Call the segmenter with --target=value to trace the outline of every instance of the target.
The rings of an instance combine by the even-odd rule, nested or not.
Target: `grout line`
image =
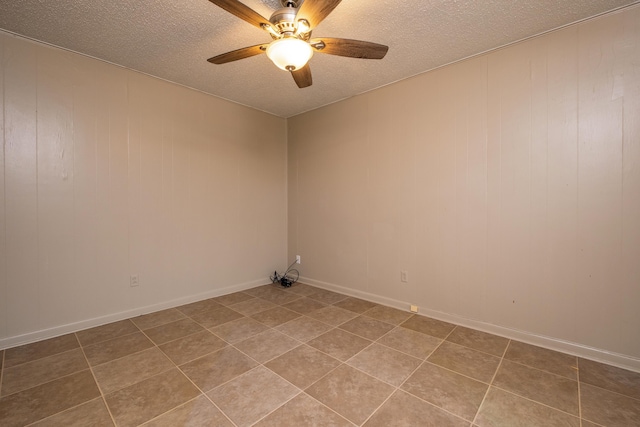
[[[347,365],[355,369],[380,381],[393,387],[394,389],[381,403],[365,420],[362,424],[363,425],[367,423],[391,398],[393,396],[400,391],[406,392],[400,389],[412,375],[426,362],[426,357],[410,372],[402,382],[398,385],[391,384],[384,380],[361,370],[358,368],[351,365]],[[400,326],[399,325],[389,331],[375,341],[366,348],[368,348],[376,344],[395,350],[391,348],[378,343],[377,341],[386,335]],[[415,356],[407,355],[418,360],[421,360]],[[431,355],[435,349],[430,353]],[[407,354],[402,352],[401,352],[401,354]],[[440,343],[436,348],[439,347]]]
[[[472,421],[472,424],[475,424],[478,417],[481,411],[485,401],[496,377],[501,367],[508,349],[511,344],[512,340],[509,340],[504,350],[501,358],[499,363],[489,384],[481,402]]]
[[[2,370],[2,374],[0,374],[0,381],[2,381],[6,370],[12,370],[16,368],[22,369],[30,367],[28,365],[35,363],[43,362],[50,358],[60,356],[75,351],[80,350],[80,347],[71,349],[27,362],[22,363]],[[84,368],[66,374],[57,376],[36,384],[30,385],[28,387],[14,391],[6,395],[0,395],[0,396],[4,397],[16,394],[30,389],[36,387],[55,381],[59,379],[67,377],[82,371],[87,370]],[[0,385],[1,388],[1,382]]]
[[[505,358],[507,362],[515,364],[547,374],[551,375],[558,378],[567,380],[575,382],[577,382],[577,379],[570,378],[553,372],[523,363],[518,361]]]
[[[292,398],[287,399],[282,403],[277,406],[266,414],[255,421],[251,423],[251,425],[255,425],[269,416],[290,402],[298,396],[304,393],[304,391],[299,388],[295,386],[294,387],[299,391],[291,397]],[[274,374],[277,375],[273,371],[269,371]],[[283,378],[278,375],[278,376],[286,381],[287,380]],[[265,367],[265,369],[269,369],[267,368]]]
[[[77,408],[83,405],[93,401],[100,400],[104,401],[101,396],[99,396],[92,399],[73,406],[56,413],[47,416],[41,419],[32,422],[25,425],[24,427],[28,427],[33,426],[39,424],[41,425],[42,422],[50,419],[60,414]],[[106,403],[105,406],[106,408]]]
[[[553,410],[570,416],[577,419],[580,419],[578,415],[572,414],[563,410],[538,401],[528,397],[518,394],[514,392],[495,385],[490,386],[501,391],[536,404],[546,407]]]
[[[2,391],[3,379],[5,368],[5,360],[6,350],[2,350],[2,357],[0,360],[0,398],[2,398]]]
[[[222,409],[208,396],[206,392],[201,389],[180,367],[174,363],[176,369],[201,393],[197,396],[192,399],[165,412],[150,420],[144,421],[147,423],[167,413],[172,411],[181,406],[202,396],[211,402],[211,404],[221,412],[225,418],[226,418],[230,421],[232,425],[237,426]],[[228,382],[220,384],[208,391],[210,391],[214,389],[233,380],[226,381]],[[253,368],[248,371],[242,374],[243,375],[248,372],[256,368]],[[235,378],[241,377],[240,375]]]
[[[599,386],[591,384],[587,382],[583,381],[585,385],[587,385],[591,387],[597,388],[600,390],[614,394],[624,398],[627,398],[640,403],[640,399],[609,389]]]
[[[106,401],[105,395],[96,377],[92,367],[86,355],[85,350],[80,341],[76,333],[73,333],[79,345],[86,362],[89,370],[94,380],[95,384],[99,391],[101,398],[114,425],[114,427],[118,425],[112,412],[109,406]]]
[[[577,356],[576,358],[576,376],[577,380],[578,398],[578,409],[579,421],[580,427],[582,427],[583,423],[582,410],[581,387],[580,376],[579,361]]]
[[[384,323],[394,327],[376,339],[363,338],[370,342],[370,343],[344,361],[341,360],[332,355],[310,345],[308,343],[322,335],[337,329],[343,332],[350,333],[359,337],[362,336],[340,328],[344,324],[365,314],[376,307],[372,307],[361,314],[349,311],[356,316],[337,325],[333,325],[312,317],[307,314],[295,312],[301,316],[287,322],[274,326],[264,325],[268,328],[259,333],[246,338],[236,343],[237,344],[253,338],[270,330],[278,332],[294,340],[299,343],[293,348],[288,350],[283,353],[264,362],[260,362],[238,348],[233,344],[216,335],[210,328],[205,328],[201,323],[197,322],[190,316],[178,310],[185,318],[154,326],[148,329],[164,326],[181,320],[188,319],[203,327],[205,329],[175,339],[161,344],[162,345],[192,336],[205,331],[222,340],[226,345],[206,354],[199,356],[192,360],[184,363],[189,363],[200,358],[204,357],[227,348],[234,349],[257,363],[257,366],[252,368],[230,380],[218,385],[210,390],[215,389],[246,375],[261,366],[286,381],[300,391],[292,397],[255,422],[258,422],[284,406],[292,400],[304,393],[304,394],[344,419],[346,418],[326,405],[304,391],[332,373],[343,365],[351,368],[393,387],[394,389],[390,394],[366,419],[365,423],[369,420],[388,402],[391,397],[400,392],[406,393],[422,401],[459,419],[463,418],[443,408],[401,389],[408,380],[422,367],[429,364],[484,384],[488,384],[484,382],[460,373],[448,368],[433,363],[427,360],[446,342],[496,357],[495,355],[483,352],[464,345],[448,341],[447,340],[459,326],[456,326],[448,333],[444,339],[433,336],[432,335],[402,327],[401,325],[392,324],[378,319],[370,318]],[[128,320],[139,330],[129,334],[125,334],[117,337],[104,340],[84,346],[81,344],[77,333],[73,334],[86,362],[90,372],[100,393],[100,397],[105,405],[112,420],[115,425],[115,419],[109,407],[106,403],[105,395],[97,380],[94,372],[94,368],[117,360],[155,348],[159,350],[164,357],[168,359],[172,366],[171,368],[160,373],[153,375],[152,377],[156,376],[175,368],[183,375],[206,397],[231,423],[235,425],[229,418],[226,413],[219,408],[182,370],[176,363],[167,356],[153,340],[133,322],[133,318],[125,319]],[[268,368],[265,364],[303,345],[306,346],[339,362],[337,366],[330,370],[318,379],[304,389],[302,389],[291,383],[283,377]],[[378,344],[384,347],[416,359],[421,360],[417,367],[405,378],[399,386],[395,386],[383,380],[356,367],[349,365],[348,362],[358,355],[371,348],[374,344]],[[94,346],[137,333],[139,331],[151,342],[153,346],[103,363],[93,367],[89,362],[84,348]],[[425,358],[420,358],[384,344],[379,341],[391,333],[397,330],[405,330],[417,333],[440,341]],[[578,418],[581,426],[582,424],[582,411],[580,370],[577,368],[577,378],[576,380],[522,363],[508,359],[505,357],[514,340],[509,340],[503,351],[500,361],[495,371],[487,389],[473,419],[472,424],[475,423],[483,407],[489,392],[492,387],[501,391],[565,414],[574,417],[577,416],[559,409],[493,385],[498,373],[503,365],[504,360],[539,371],[551,374],[557,377],[569,380],[576,381],[578,386]],[[294,321],[305,318],[318,321],[330,327],[330,329],[305,341],[292,337],[275,328]],[[6,366],[5,366],[7,351],[3,350],[0,360],[2,367],[0,371],[0,393]],[[609,389],[589,384],[590,386],[637,401],[635,398]],[[199,396],[183,403],[145,422],[146,423],[178,408],[198,398]],[[35,362],[50,357],[76,350],[75,348],[63,352],[26,362],[17,366]],[[45,419],[77,407],[96,399],[92,399],[44,418]],[[55,379],[67,377],[83,371],[83,369]],[[212,327],[211,329],[230,323],[238,318]],[[335,304],[345,300],[340,300],[333,304],[326,305],[328,307],[332,306],[338,308]],[[248,315],[241,313],[245,318],[255,320]],[[233,310],[231,306],[220,305],[223,307]],[[276,307],[283,307],[283,304],[276,304]],[[300,296],[300,299],[308,297],[306,296]],[[311,314],[318,310],[312,310]],[[579,361],[577,358],[577,364],[578,368]],[[252,295],[253,298],[260,298]],[[408,318],[414,317],[414,314]],[[290,302],[298,301],[298,299]]]

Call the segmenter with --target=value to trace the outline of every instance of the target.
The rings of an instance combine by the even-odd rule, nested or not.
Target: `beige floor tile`
[[[302,389],[306,388],[335,368],[342,363],[336,359],[305,345],[302,345],[266,363],[265,366],[272,370],[293,384]]]
[[[323,308],[316,310],[308,314],[308,316],[333,326],[337,326],[358,316],[356,313],[333,306],[328,306]]]
[[[290,288],[268,285],[161,311],[0,352],[0,426],[110,426],[115,424],[95,381],[101,386],[120,425],[175,426],[234,425],[201,391],[215,394],[239,420],[239,425],[361,425],[442,425],[483,427],[492,426],[559,426],[580,427],[578,416],[578,363],[579,367],[582,427],[640,426],[640,374],[466,328],[302,284]],[[291,394],[270,393],[275,385],[282,384]],[[161,344],[157,348],[145,333]],[[321,402],[300,390],[316,395]],[[87,359],[94,372],[87,370]]]
[[[422,362],[422,360],[405,354],[381,345],[375,343],[370,346],[347,361],[347,364],[383,381],[398,387],[409,377]]]
[[[285,291],[293,293],[299,295],[303,296],[307,296],[317,292],[318,288],[302,283],[296,283],[291,286],[291,287],[284,289]]]
[[[395,325],[399,325],[411,317],[412,315],[411,313],[385,306],[378,305],[363,313],[363,315],[388,323]]]
[[[365,339],[340,329],[333,329],[307,342],[307,344],[342,361],[347,360],[371,344],[371,341]]]
[[[107,394],[119,390],[168,370],[175,366],[158,348],[154,347],[147,350],[124,357],[95,367],[93,371],[99,386],[104,394]]]
[[[255,425],[255,427],[314,426],[348,427],[352,427],[353,424],[306,394],[301,392],[300,394],[275,411],[270,414]]]
[[[619,427],[635,427],[640,426],[640,400],[635,399],[584,383],[580,385],[581,399],[582,417],[586,419],[604,426]]]
[[[278,305],[284,305],[293,302],[303,297],[296,294],[278,290],[277,292],[270,294],[265,295],[261,297],[266,300]]]
[[[309,395],[318,400],[333,410],[354,423],[360,425],[389,397],[395,388],[347,365],[341,365],[306,390]]]
[[[131,320],[127,319],[84,330],[76,333],[78,339],[82,346],[87,346],[134,333],[139,332],[139,330]]]
[[[577,358],[574,356],[516,341],[511,341],[504,356],[506,359],[569,378],[569,379],[577,380]]]
[[[580,358],[579,361],[579,369],[580,381],[586,383],[634,398],[640,400],[640,373],[635,372],[589,360]]]
[[[452,332],[455,327],[455,325],[435,319],[418,315],[414,315],[399,326],[409,329],[443,339],[447,337]]]
[[[578,386],[577,382],[564,377],[509,361],[503,360],[492,385],[563,411],[573,415],[579,416],[578,401]]]
[[[264,311],[270,309],[277,307],[277,305],[261,298],[254,298],[234,304],[228,307],[246,316],[250,316]]]
[[[267,326],[253,319],[247,317],[243,317],[221,325],[211,329],[211,331],[221,338],[230,343],[234,344],[256,335],[268,329]]]
[[[307,296],[312,299],[313,299],[325,304],[334,304],[347,298],[347,296],[334,292],[322,289],[318,289],[313,293]]]
[[[302,316],[300,317],[278,326],[275,329],[291,337],[300,341],[305,342],[318,336],[332,329],[333,327],[327,324],[311,318],[307,316]]]
[[[252,289],[246,292],[251,294],[253,296],[261,298],[278,305],[283,305],[301,298],[301,296],[293,293],[287,292],[279,288],[277,288],[271,285],[267,285]]]
[[[274,284],[269,284],[260,286],[244,291],[245,293],[250,295],[254,297],[260,297],[277,295],[285,290],[282,287],[273,285]]]
[[[235,347],[249,356],[261,363],[266,362],[285,353],[301,344],[300,342],[290,337],[272,329],[271,329],[235,344]]]
[[[233,425],[220,410],[215,407],[205,396],[200,396],[145,424],[144,427],[234,427]]]
[[[322,308],[326,307],[326,305],[318,301],[306,297],[304,298],[300,298],[292,302],[283,305],[283,307],[301,314],[307,314]]]
[[[360,316],[340,325],[339,328],[368,339],[371,340],[376,340],[384,335],[391,330],[395,328],[393,325],[365,316]]]
[[[232,347],[226,347],[216,352],[212,353],[180,366],[181,370],[204,392],[208,391],[226,382],[231,380],[259,365],[253,360]]]
[[[239,427],[249,426],[268,414],[295,396],[300,390],[267,369],[261,366],[209,392],[208,395],[217,406]]]
[[[179,370],[174,368],[118,391],[105,395],[106,403],[119,427],[136,426],[175,408],[183,404],[199,395],[199,391]]]
[[[96,344],[90,345],[84,348],[85,354],[91,366],[95,366],[104,363],[153,347],[155,345],[141,332],[137,332],[132,334],[123,336],[106,341],[103,341]]]
[[[351,297],[349,297],[334,304],[337,307],[341,308],[361,314],[372,308],[378,305],[374,303],[369,301]]]
[[[179,311],[188,316],[192,316],[197,313],[203,311],[207,311],[222,308],[222,305],[212,298],[211,298],[180,306],[176,308]]]
[[[445,341],[439,346],[427,360],[432,363],[438,365],[483,382],[490,383],[493,378],[500,363],[500,358],[459,345]]]
[[[429,355],[442,343],[441,339],[405,328],[397,327],[378,340],[378,343],[385,345],[418,358],[424,359]]]
[[[114,424],[110,415],[102,398],[100,397],[49,417],[30,426],[35,427],[85,427],[89,426],[94,427],[113,427]]]
[[[212,299],[219,304],[225,305],[227,306],[239,303],[253,298],[254,297],[245,292],[238,292],[229,294],[217,297]]]
[[[144,330],[152,328],[176,321],[187,317],[183,313],[176,309],[168,309],[143,315],[130,319],[139,329]]]
[[[100,393],[91,373],[89,370],[84,370],[32,388],[0,398],[0,424],[4,427],[24,426],[99,397]]]
[[[468,427],[469,423],[443,410],[398,389],[394,394],[363,426],[370,427],[409,426],[432,427]]]
[[[481,427],[499,426],[520,427],[580,427],[580,420],[576,417],[504,391],[491,387],[474,423]]]
[[[242,314],[226,307],[220,307],[222,308],[211,310],[201,311],[191,316],[192,319],[200,324],[207,329],[215,327],[223,324],[243,317]]]
[[[145,334],[157,345],[159,345],[203,331],[205,329],[200,325],[187,317],[176,321],[152,328],[144,331]]]
[[[89,368],[81,348],[76,349],[46,357],[5,369],[2,375],[2,379],[1,396],[6,396],[71,374]]]
[[[457,326],[451,334],[447,337],[447,341],[455,343],[479,351],[493,355],[498,357],[502,357],[509,342],[509,339],[468,328]]]
[[[160,346],[160,349],[177,365],[181,365],[188,362],[225,347],[227,343],[207,330],[204,331],[169,342]]]
[[[275,307],[275,308],[264,311],[251,316],[251,318],[260,322],[270,327],[274,327],[282,324],[301,316],[299,313],[292,311],[282,307]]]
[[[401,388],[414,395],[469,421],[473,420],[486,392],[488,385],[426,362],[407,380]]]
[[[75,334],[69,334],[41,341],[12,348],[5,350],[4,361],[4,368],[7,368],[65,352],[80,347]]]

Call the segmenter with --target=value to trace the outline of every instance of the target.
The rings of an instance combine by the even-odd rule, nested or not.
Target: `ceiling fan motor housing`
[[[283,7],[272,14],[269,20],[274,26],[280,34],[292,34],[296,32],[297,26],[295,20],[297,12],[297,9],[293,7]]]

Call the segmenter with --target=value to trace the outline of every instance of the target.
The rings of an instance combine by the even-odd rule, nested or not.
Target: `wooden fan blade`
[[[316,51],[328,54],[355,58],[370,59],[383,59],[389,49],[388,46],[375,43],[357,40],[334,38],[319,38],[308,41]]]
[[[307,63],[304,67],[298,70],[292,71],[291,73],[296,83],[299,88],[303,88],[308,87],[312,85],[312,76],[309,64]]]
[[[259,28],[262,28],[262,24],[270,25],[269,21],[249,7],[236,0],[209,0],[214,4],[241,19]]]
[[[311,30],[316,27],[340,4],[341,0],[305,0],[300,7],[296,16],[296,20],[305,19],[309,24]]]
[[[210,58],[207,61],[214,64],[223,64],[234,61],[250,57],[261,54],[265,52],[268,44],[260,44],[235,50]]]

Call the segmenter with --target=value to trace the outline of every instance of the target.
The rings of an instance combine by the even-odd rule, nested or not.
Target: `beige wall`
[[[420,305],[421,312],[605,359],[612,351],[611,361],[640,367],[640,85],[640,7],[633,7],[401,82],[289,120],[289,256],[302,255],[302,275],[313,283],[392,303]],[[400,270],[407,270],[409,283],[400,283]]]
[[[4,148],[0,153],[0,340],[0,348],[158,308],[266,282],[270,271],[286,264],[286,129],[285,120],[114,66],[0,33],[0,132]],[[139,275],[140,286],[130,287],[130,275]]]

